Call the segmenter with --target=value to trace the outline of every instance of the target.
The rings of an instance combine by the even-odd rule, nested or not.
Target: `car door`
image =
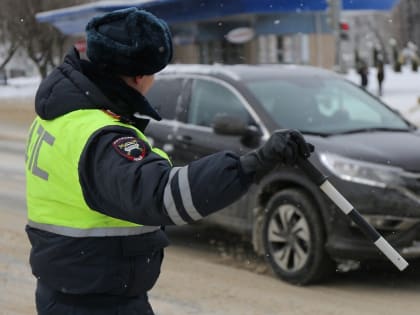
[[[173,157],[174,143],[173,145],[174,133],[177,124],[176,119],[177,109],[183,101],[183,93],[186,80],[181,77],[173,75],[163,75],[157,77],[152,87],[145,96],[153,107],[158,111],[162,118],[159,122],[151,120],[147,128],[145,133],[152,145],[163,150],[172,158]]]
[[[176,130],[174,142],[175,149],[174,153],[177,157],[178,162],[182,164],[186,164],[192,161],[213,153],[224,150],[229,150],[242,154],[252,149],[245,146],[241,143],[239,136],[231,136],[216,134],[212,127],[213,119],[219,114],[226,114],[234,117],[239,118],[250,125],[256,125],[245,105],[246,101],[232,86],[222,80],[210,78],[201,77],[191,79],[190,84],[190,93],[182,119],[183,121]],[[212,215],[212,219],[218,221],[218,223],[227,222],[226,218],[229,217],[229,224],[240,226],[247,214],[244,210],[245,199],[242,199],[225,210]]]

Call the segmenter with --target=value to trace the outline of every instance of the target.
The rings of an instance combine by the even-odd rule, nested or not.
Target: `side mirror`
[[[224,114],[219,114],[217,115],[216,115],[213,121],[213,129],[216,134],[227,135],[235,135],[240,136],[244,135],[246,131],[248,126],[247,125],[244,121],[236,117]]]
[[[224,114],[220,114],[215,117],[213,121],[213,129],[216,134],[224,135],[237,136],[241,136],[241,143],[246,146],[251,148],[256,147],[260,144],[261,132],[257,127],[253,125],[249,125],[244,121],[240,118]]]

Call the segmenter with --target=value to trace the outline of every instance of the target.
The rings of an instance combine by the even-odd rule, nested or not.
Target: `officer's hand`
[[[298,158],[308,158],[314,150],[314,146],[311,144],[306,142],[303,136],[299,131],[290,129],[276,130],[264,145],[258,149],[242,156],[241,161],[242,167],[245,173],[255,173],[257,181],[277,165],[281,163],[289,165],[294,165]]]
[[[261,148],[257,150],[260,158],[264,160],[271,161],[275,163],[282,162],[289,165],[292,165],[296,163],[298,157],[304,158],[308,158],[313,150],[313,146],[305,141],[303,136],[300,132],[296,130],[291,130],[286,129],[282,130],[278,130],[273,133],[269,139]]]

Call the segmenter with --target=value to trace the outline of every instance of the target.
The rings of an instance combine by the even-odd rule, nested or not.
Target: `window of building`
[[[223,63],[226,64],[241,64],[245,62],[245,44],[237,44],[231,43],[225,40],[223,41],[222,42],[222,55]]]
[[[226,64],[243,64],[246,60],[246,48],[245,44],[234,44],[229,42],[225,40],[221,40],[217,41],[211,41],[200,43],[199,49],[200,53],[200,63],[205,64],[221,63]]]

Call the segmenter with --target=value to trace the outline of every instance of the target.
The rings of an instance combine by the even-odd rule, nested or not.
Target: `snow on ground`
[[[8,85],[4,86],[0,86],[0,99],[19,98],[29,98],[34,97],[37,88],[40,82],[40,77],[19,77],[17,78],[12,78],[8,79]]]
[[[385,78],[383,84],[383,95],[380,97],[383,102],[397,110],[409,120],[418,125],[420,125],[420,72],[412,72],[411,68],[407,66],[403,68],[401,73],[395,73],[390,66],[385,67]],[[369,68],[368,91],[374,95],[378,95],[378,83],[376,77],[377,72],[375,68]],[[353,68],[352,68],[346,76],[348,79],[360,85],[360,77]]]

